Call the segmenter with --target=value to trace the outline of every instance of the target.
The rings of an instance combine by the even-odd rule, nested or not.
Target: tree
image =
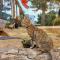
[[[11,8],[12,14],[12,18],[15,18],[15,0],[11,0]]]
[[[0,0],[0,17],[2,20],[2,16],[3,4],[3,0]]]
[[[60,0],[53,0],[51,1],[56,1],[60,2]]]
[[[32,0],[33,5],[39,9],[42,9],[42,13],[41,20],[41,25],[45,25],[45,13],[47,6],[46,2],[50,0]]]

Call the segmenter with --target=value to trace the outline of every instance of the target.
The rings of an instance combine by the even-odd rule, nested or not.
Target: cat
[[[23,26],[27,29],[28,33],[32,40],[32,44],[31,48],[35,47],[34,46],[34,44],[37,44],[35,45],[43,51],[48,51],[53,48],[53,44],[52,40],[48,35],[43,29],[38,28],[32,24],[30,20],[25,16],[24,19],[23,18],[21,25],[22,23],[22,27]]]
[[[52,57],[50,52],[52,48],[53,50],[53,44],[52,40],[44,30],[40,28],[38,28],[32,24],[30,20],[25,16],[24,19],[23,18],[21,25],[22,23],[22,26],[26,28],[29,35],[31,37],[32,43],[30,48],[34,48],[34,45],[36,45],[37,49],[41,51],[43,53],[48,53],[49,57],[50,56],[49,60],[52,60]]]
[[[23,18],[21,25],[22,23],[22,26],[26,28],[28,33],[32,40],[32,44],[30,48],[34,48],[34,45],[36,45],[36,46],[40,51],[44,52],[48,52],[53,48],[53,44],[52,40],[44,30],[40,28],[38,28],[32,24],[30,20],[28,20],[30,19],[25,16],[24,19]],[[49,52],[49,54],[50,54],[50,53]],[[51,59],[50,58],[50,60],[51,60]]]

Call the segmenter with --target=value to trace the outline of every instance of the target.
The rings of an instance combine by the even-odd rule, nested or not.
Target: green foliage
[[[53,25],[57,25],[55,26],[60,25],[60,17],[58,17],[54,20],[53,21]]]
[[[56,17],[56,15],[52,13],[50,13],[46,15],[46,26],[50,26],[53,25],[53,21]]]
[[[38,15],[38,21],[35,23],[40,24],[41,24],[41,15]]]
[[[43,13],[42,18],[41,16],[42,22],[41,20],[41,25],[45,25],[45,12],[47,9],[47,4],[46,4],[48,0],[32,0],[33,5],[39,9],[41,9]]]
[[[56,1],[60,2],[60,0],[50,0],[52,1]]]
[[[53,13],[49,13],[45,15],[45,24],[46,26],[50,26],[53,25],[53,21],[56,17],[57,16]],[[41,14],[38,19],[37,24],[41,24]]]
[[[33,5],[39,9],[46,10],[47,7],[46,2],[49,0],[32,0]]]

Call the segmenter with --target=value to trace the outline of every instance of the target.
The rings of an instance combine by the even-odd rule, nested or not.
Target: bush
[[[41,24],[41,15],[38,15],[38,21],[35,23],[40,24]]]
[[[48,26],[52,26],[53,25],[53,21],[56,17],[55,14],[51,13],[49,14],[47,14],[46,17],[46,24],[44,25]]]
[[[53,25],[53,21],[56,17],[55,13],[49,13],[45,15],[46,19],[45,20],[45,25],[47,26],[49,26]],[[37,23],[36,21],[37,24],[41,24],[41,16],[41,15],[37,17],[39,17]]]
[[[54,20],[53,21],[53,25],[57,25],[55,26],[60,25],[60,17],[58,17]]]

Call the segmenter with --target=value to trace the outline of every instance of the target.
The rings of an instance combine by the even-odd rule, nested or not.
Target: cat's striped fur
[[[42,29],[35,27],[27,17],[24,17],[23,21],[22,19],[22,26],[26,27],[26,28],[28,32],[28,33],[32,39],[32,47],[33,49],[35,43],[36,45],[40,50],[45,52],[50,51],[53,47],[53,43],[51,39],[47,34],[44,30],[43,32],[43,29]]]

